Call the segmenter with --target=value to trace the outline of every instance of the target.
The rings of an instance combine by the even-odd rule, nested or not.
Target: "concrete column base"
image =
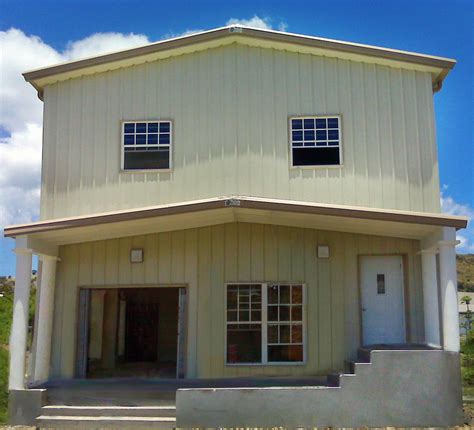
[[[8,416],[8,424],[13,425],[35,426],[35,420],[41,413],[41,408],[45,405],[47,400],[46,393],[46,389],[23,389],[19,390],[10,390],[9,393]]]

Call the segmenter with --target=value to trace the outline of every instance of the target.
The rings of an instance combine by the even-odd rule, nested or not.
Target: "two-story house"
[[[461,422],[461,402],[455,256],[456,230],[466,227],[467,219],[441,214],[433,96],[456,61],[422,54],[273,31],[231,26],[24,73],[44,104],[44,124],[40,222],[6,227],[5,235],[16,239],[17,266],[10,369],[10,410],[12,422],[45,426],[128,427],[277,427],[447,426]],[[27,347],[29,283],[33,253],[39,256],[39,284],[34,332],[28,369],[24,366]]]

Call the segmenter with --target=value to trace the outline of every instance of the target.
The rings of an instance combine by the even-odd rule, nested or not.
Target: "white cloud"
[[[14,184],[19,187],[26,188],[30,183],[36,179],[40,172],[41,154],[41,140],[42,128],[37,124],[26,124],[26,130],[13,132],[11,136],[6,138],[0,138],[0,164],[2,167],[7,166],[16,166],[15,170],[2,168],[0,171],[0,186],[1,188]]]
[[[68,43],[64,52],[59,52],[37,37],[27,35],[18,29],[13,28],[0,33],[0,129],[7,133],[7,137],[0,138],[0,207],[0,228],[9,224],[28,222],[39,217],[39,199],[42,129],[42,104],[31,85],[25,82],[21,74],[26,71],[72,60],[147,44],[149,40],[145,35],[113,33],[97,33],[83,39]]]
[[[474,226],[471,225],[474,218],[474,208],[467,204],[462,204],[457,202],[450,196],[445,194],[449,186],[443,184],[440,199],[442,212],[452,215],[463,216],[468,218],[468,225],[466,229],[457,234],[457,239],[461,242],[457,248],[457,252],[464,253],[474,253]]]
[[[39,203],[39,184],[41,157],[41,141],[42,127],[37,124],[26,124],[26,130],[13,132],[9,138],[0,138],[0,164],[2,168],[0,172],[0,226],[12,223],[21,223],[30,221],[38,217]]]
[[[34,89],[25,82],[21,74],[25,71],[64,61],[62,55],[46,44],[38,37],[25,35],[22,31],[15,29],[0,32],[0,69],[1,73],[0,98],[0,126],[10,132],[24,129],[27,122],[41,124],[42,120],[42,104],[37,98]]]
[[[275,25],[273,24],[273,20],[267,17],[262,18],[256,15],[255,14],[252,18],[246,19],[230,18],[226,23],[226,25],[239,25],[257,28],[266,29],[275,29],[281,31],[286,31],[287,25],[285,22],[281,21]]]
[[[163,40],[173,38],[182,37],[191,35],[205,31],[206,30],[200,29],[186,29],[185,31],[178,33],[170,32],[162,36],[164,37],[160,38]]]
[[[69,42],[66,51],[62,54],[66,61],[79,59],[105,53],[112,52],[144,45],[148,44],[150,42],[147,36],[140,34],[124,34],[110,32],[112,33],[97,33],[78,41]]]
[[[268,17],[261,18],[255,14],[252,18],[246,19],[231,18],[226,22],[225,26],[234,25],[240,25],[250,27],[265,29],[272,29],[282,31],[286,31],[287,27],[286,23],[282,21],[276,22],[272,19]],[[204,31],[203,29],[188,29],[184,31],[179,33],[171,32],[164,35],[162,39],[181,37],[190,35],[198,33]]]
[[[465,236],[461,234],[457,234],[456,237],[460,242],[458,246],[458,248],[464,252],[460,252],[462,253],[473,253],[474,251],[474,243],[470,243],[471,241]]]

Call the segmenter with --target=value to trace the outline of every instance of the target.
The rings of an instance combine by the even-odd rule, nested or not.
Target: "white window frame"
[[[226,366],[302,366],[307,364],[307,329],[306,306],[307,301],[306,294],[306,284],[299,282],[230,282],[225,284],[224,305],[224,319],[225,323],[224,344],[224,357]],[[268,296],[268,286],[273,284],[284,285],[296,285],[302,287],[302,311],[303,361],[298,361],[272,362],[268,361]],[[262,299],[261,322],[254,322],[250,321],[249,324],[260,324],[262,329],[261,338],[262,358],[261,362],[238,363],[229,363],[227,359],[227,328],[229,324],[238,324],[241,322],[235,321],[228,322],[227,317],[227,288],[234,285],[260,285],[262,289]]]
[[[343,160],[343,155],[342,146],[343,142],[342,123],[342,116],[339,114],[316,114],[314,115],[292,116],[288,116],[288,131],[289,153],[289,157],[290,169],[336,169],[344,167]],[[329,118],[338,118],[338,122],[339,126],[338,130],[339,132],[339,145],[337,146],[339,149],[339,164],[319,165],[315,165],[295,166],[293,162],[293,148],[292,125],[292,120],[297,119],[302,119],[300,120],[309,119],[327,119]],[[297,146],[294,148],[326,148],[330,147],[332,148],[336,148],[336,146],[306,146],[308,147],[301,146]]]
[[[161,119],[141,120],[123,120],[120,122],[121,132],[120,131],[121,139],[121,171],[124,173],[151,173],[155,172],[159,173],[166,172],[170,172],[173,168],[173,149],[174,133],[173,120],[165,118],[159,118]],[[125,149],[127,146],[124,142],[124,124],[133,123],[135,124],[140,123],[146,123],[148,126],[148,123],[165,123],[165,122],[170,124],[170,144],[148,144],[132,145],[135,147],[155,147],[162,148],[169,147],[169,168],[159,169],[154,168],[152,169],[125,169],[124,163],[125,161]]]

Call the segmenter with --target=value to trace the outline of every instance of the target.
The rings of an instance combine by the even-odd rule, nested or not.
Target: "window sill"
[[[279,362],[257,363],[225,363],[226,368],[227,367],[242,367],[249,366],[249,367],[260,366],[303,366],[307,364],[304,360],[303,362]]]
[[[331,169],[340,169],[344,167],[343,163],[338,165],[325,165],[305,166],[290,166],[290,170],[312,170]]]
[[[167,169],[122,169],[121,168],[120,173],[128,174],[139,173],[141,174],[146,173],[169,173],[173,171],[173,170],[174,169],[171,168]]]

